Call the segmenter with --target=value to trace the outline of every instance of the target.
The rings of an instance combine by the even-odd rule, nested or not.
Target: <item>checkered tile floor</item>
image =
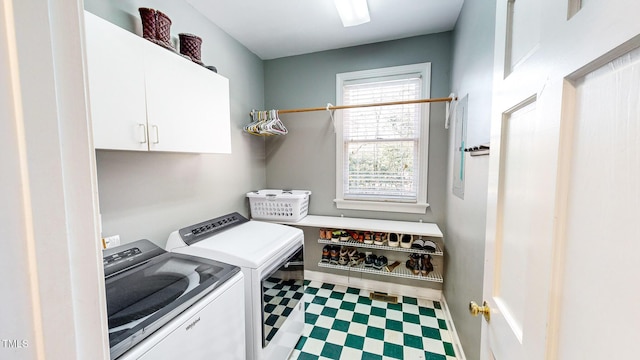
[[[446,323],[444,313],[439,302],[408,297],[402,297],[397,305],[369,299],[369,291],[312,281],[308,282],[305,298],[306,304],[304,333],[288,360],[324,359],[398,359],[455,360],[456,356],[452,344],[452,337]]]

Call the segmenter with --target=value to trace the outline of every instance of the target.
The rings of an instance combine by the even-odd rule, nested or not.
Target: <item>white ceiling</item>
[[[344,28],[332,0],[186,0],[195,8],[230,35],[264,60],[371,43],[453,30],[464,0],[368,0],[371,22],[354,27]]]

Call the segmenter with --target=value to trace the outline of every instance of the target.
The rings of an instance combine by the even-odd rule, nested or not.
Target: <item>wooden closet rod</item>
[[[321,107],[307,108],[296,109],[278,110],[279,114],[293,113],[308,112],[316,111],[335,110],[356,108],[381,106],[398,105],[421,103],[444,102],[450,102],[458,98],[446,97],[448,98],[442,98],[422,99],[401,101],[391,102],[373,103],[369,104],[347,105],[335,106]]]

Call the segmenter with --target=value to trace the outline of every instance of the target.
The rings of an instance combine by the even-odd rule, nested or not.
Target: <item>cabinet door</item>
[[[146,139],[146,112],[144,82],[144,73],[141,50],[138,42],[145,41],[137,36],[118,27],[90,13],[85,11],[86,40],[90,103],[93,129],[94,147],[98,149],[139,150],[145,151],[149,149]]]
[[[149,130],[150,150],[159,151],[193,152],[202,153],[230,153],[230,125],[228,83],[227,79],[172,52],[156,45],[145,46],[145,60],[147,111]]]

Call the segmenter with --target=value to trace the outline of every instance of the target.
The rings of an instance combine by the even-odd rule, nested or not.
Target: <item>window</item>
[[[426,204],[429,113],[429,104],[404,104],[398,105],[363,107],[336,111],[336,174],[336,206],[341,209],[350,209],[418,213],[426,213]],[[336,89],[338,105],[352,105],[402,101],[428,98],[430,85],[430,63],[337,74]]]

